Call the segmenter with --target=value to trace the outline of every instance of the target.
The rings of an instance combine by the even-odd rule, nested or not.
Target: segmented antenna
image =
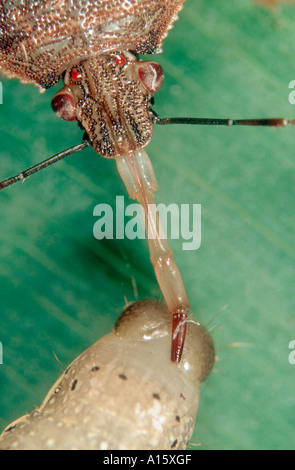
[[[236,120],[232,119],[206,118],[189,118],[183,117],[161,118],[153,111],[153,120],[154,124],[163,125],[181,124],[194,125],[238,126],[252,126],[275,127],[285,127],[289,125],[295,125],[295,119],[289,120],[285,118],[253,119],[240,119]],[[82,150],[90,145],[87,139],[83,139],[82,143],[67,149],[21,172],[17,175],[6,179],[0,182],[0,190],[13,184],[19,181],[24,181],[29,176],[51,165],[72,154],[74,154]]]
[[[0,190],[15,183],[19,181],[23,181],[29,176],[37,172],[42,170],[64,158],[70,155],[79,152],[91,144],[86,140],[84,140],[79,144],[61,152],[21,172],[17,175],[6,179],[0,182]]]

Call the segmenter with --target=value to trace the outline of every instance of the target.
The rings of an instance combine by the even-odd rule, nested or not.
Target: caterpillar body
[[[51,388],[40,408],[18,419],[5,428],[0,438],[0,449],[67,450],[104,450],[185,449],[193,431],[199,399],[200,386],[210,372],[215,358],[213,343],[209,334],[198,322],[187,322],[187,337],[181,362],[178,366],[170,362],[171,327],[172,319],[167,309],[162,304],[150,301],[140,301],[127,307],[116,323],[113,331],[99,340],[75,359]]]

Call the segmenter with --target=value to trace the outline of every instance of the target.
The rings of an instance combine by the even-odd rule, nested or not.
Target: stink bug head
[[[104,157],[114,157],[145,147],[152,138],[152,116],[150,108],[151,97],[161,86],[164,76],[161,66],[153,62],[144,62],[137,59],[135,55],[128,52],[114,53],[97,56],[71,66],[66,72],[64,78],[65,87],[57,93],[52,101],[52,107],[59,117],[66,120],[76,120],[85,131],[94,150]]]

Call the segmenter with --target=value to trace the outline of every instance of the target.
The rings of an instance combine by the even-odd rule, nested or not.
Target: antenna
[[[295,119],[289,120],[285,118],[253,119],[240,119],[236,120],[232,119],[206,118],[190,118],[184,117],[160,118],[153,110],[153,120],[154,124],[161,125],[181,124],[192,125],[202,125],[225,126],[252,126],[275,127],[285,127],[289,125],[295,125]],[[6,179],[0,182],[0,190],[1,190],[19,181],[24,181],[29,176],[34,173],[44,169],[53,164],[72,154],[78,153],[90,145],[89,141],[84,137],[82,142],[75,146],[69,148],[21,172],[17,175]]]
[[[184,117],[166,118],[160,118],[154,113],[154,123],[161,125],[177,124],[200,125],[205,125],[228,126],[254,126],[277,127],[285,127],[289,125],[295,125],[295,119],[289,120],[285,118],[255,119],[240,119],[236,120],[232,119],[205,118],[188,118]]]
[[[61,152],[23,171],[22,171],[17,175],[6,179],[0,182],[0,190],[15,183],[19,181],[23,181],[29,176],[34,173],[46,168],[51,165],[64,158],[70,155],[81,151],[85,148],[91,144],[86,140],[84,140],[79,144]]]

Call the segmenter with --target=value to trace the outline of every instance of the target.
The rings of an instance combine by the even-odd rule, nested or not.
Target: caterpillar
[[[214,363],[215,357],[213,342],[209,334],[198,322],[187,321],[187,336],[181,363],[177,366],[170,361],[170,334],[172,318],[167,309],[161,303],[153,301],[139,301],[127,307],[117,321],[112,332],[103,337],[75,359],[51,388],[41,406],[7,426],[0,437],[0,449],[25,450],[116,450],[185,449],[193,431],[198,406],[200,385],[208,376]]]

